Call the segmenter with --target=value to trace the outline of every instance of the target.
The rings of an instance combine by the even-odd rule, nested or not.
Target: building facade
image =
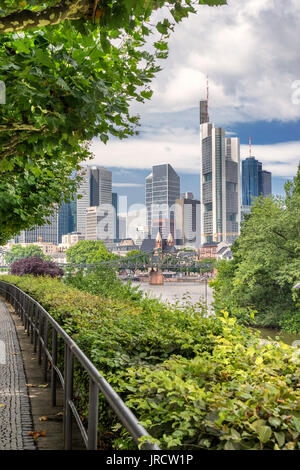
[[[115,241],[119,240],[119,227],[118,210],[118,194],[116,193],[112,193],[112,204],[114,208],[115,212],[115,220],[116,232]]]
[[[253,203],[255,197],[263,196],[265,197],[272,194],[272,176],[271,172],[265,171],[262,167],[262,163],[257,160],[253,157],[249,157],[242,161],[242,202],[243,206],[251,206]]]
[[[116,222],[115,212],[114,208],[112,204],[100,204],[102,205],[87,208],[86,215],[86,231],[85,240],[96,240],[113,241],[116,237],[115,238],[116,228]]]
[[[200,245],[200,201],[193,199],[192,193],[186,193],[184,197],[176,200],[175,225],[175,239],[177,244],[190,245],[197,247]]]
[[[147,223],[148,233],[152,238],[156,239],[157,233],[160,232],[163,238],[167,238],[170,232],[174,238],[175,206],[176,200],[180,198],[180,178],[176,172],[170,164],[164,164],[162,165],[157,165],[152,167],[152,173],[146,177],[145,188],[145,195],[147,215]]]
[[[88,208],[103,205],[112,205],[112,172],[100,166],[84,166],[80,172],[80,176],[82,177],[82,181],[78,189],[77,194],[81,197],[77,201],[77,231],[85,235],[86,232],[86,222],[87,218],[86,216]]]
[[[212,123],[200,121],[200,178],[201,220],[200,224],[201,228],[201,244],[224,241],[233,242],[240,232],[240,145],[239,138],[225,138],[225,129],[216,127]],[[200,117],[201,115],[201,101],[200,106]]]
[[[57,246],[62,240],[62,236],[67,233],[74,231],[74,220],[72,212],[72,203],[63,203],[60,209],[48,218],[48,223],[41,226],[34,226],[32,229],[28,230],[21,231],[20,235],[15,237],[15,243],[36,243],[40,241],[47,243],[51,243]]]

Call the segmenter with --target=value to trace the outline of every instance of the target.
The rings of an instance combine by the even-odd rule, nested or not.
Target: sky
[[[112,139],[105,145],[96,139],[91,144],[95,159],[88,164],[98,164],[109,168],[113,174],[113,191],[128,197],[128,204],[144,203],[144,179],[151,171],[152,165],[170,163],[181,177],[181,192],[190,191],[199,199],[199,100],[206,98],[206,77],[209,76],[209,99],[210,121],[225,128],[228,136],[236,136],[241,138],[241,160],[249,155],[248,136],[252,136],[252,154],[263,163],[263,168],[273,173],[273,194],[282,194],[285,181],[295,176],[300,158],[300,52],[299,44],[300,0],[228,0],[228,6],[217,7],[199,6],[197,15],[192,15],[177,26],[169,41],[169,58],[160,62],[163,70],[158,73],[152,84],[153,94],[152,99],[144,104],[134,103],[131,111],[140,115],[139,135],[122,141]]]

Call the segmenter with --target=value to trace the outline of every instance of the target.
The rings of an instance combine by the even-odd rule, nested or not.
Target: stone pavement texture
[[[12,318],[6,305],[0,299],[0,450],[35,450],[33,438],[27,434],[33,430],[33,425],[24,369],[22,357],[14,323]]]

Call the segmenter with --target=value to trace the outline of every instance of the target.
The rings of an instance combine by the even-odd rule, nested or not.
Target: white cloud
[[[239,122],[282,120],[286,121],[300,119],[300,105],[293,98],[298,91],[291,87],[300,77],[299,43],[300,0],[228,0],[228,5],[219,8],[199,7],[199,14],[191,16],[176,27],[170,39],[170,54],[168,59],[161,62],[163,69],[153,82],[154,93],[152,100],[143,105],[134,103],[131,111],[140,113],[145,124],[141,129],[140,137],[121,141],[111,140],[106,146],[94,139],[92,146],[95,156],[94,162],[111,167],[126,169],[150,169],[154,164],[170,163],[180,172],[199,174],[199,135],[197,131],[199,122],[198,101],[206,96],[206,77],[208,73],[210,85],[210,115],[212,121],[226,125]],[[295,175],[300,158],[300,133],[299,141],[253,147],[256,157],[276,176],[290,177]],[[248,146],[242,146],[242,159],[248,155]]]
[[[112,140],[106,145],[97,140],[93,141],[91,150],[94,152],[95,157],[93,163],[109,167],[133,169],[149,169],[150,173],[151,166],[156,164],[169,163],[178,171],[182,173],[200,173],[199,158],[199,135],[195,133],[171,132],[158,135],[147,135],[147,138],[143,139],[132,138],[125,141]],[[264,164],[264,169],[271,171],[276,176],[290,177],[296,174],[298,165],[300,160],[300,141],[296,142],[290,142],[267,145],[257,145],[253,146],[252,154],[260,161]],[[247,145],[241,145],[241,159],[246,158],[250,152]],[[122,185],[132,186],[131,183],[122,183]]]
[[[290,120],[300,118],[300,105],[292,104],[292,83],[300,78],[299,44],[299,35],[300,13],[299,0],[229,0],[228,5],[217,8],[200,6],[198,14],[191,16],[176,27],[169,41],[170,50],[169,59],[160,62],[164,70],[159,73],[153,83],[154,93],[152,100],[145,105],[134,104],[133,109],[141,113],[148,112],[163,112],[177,111],[196,106],[200,98],[206,97],[206,74],[210,81],[210,101],[214,118],[225,123],[244,121],[269,120],[275,119]]]
[[[298,165],[300,161],[300,141],[298,142],[292,142],[280,143],[272,145],[257,145],[253,147],[252,153],[257,159],[263,163],[264,169],[272,172],[273,176],[291,177],[296,174]],[[248,156],[248,146],[242,145],[241,150],[243,157]]]

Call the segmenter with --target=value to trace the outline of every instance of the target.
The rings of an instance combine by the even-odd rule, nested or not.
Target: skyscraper
[[[81,169],[80,175],[83,178],[77,193],[81,198],[77,200],[77,231],[85,235],[86,227],[86,215],[88,207],[94,207],[103,204],[112,204],[112,172],[100,166],[86,166]]]
[[[200,243],[200,201],[194,199],[192,193],[185,193],[185,195],[179,199],[176,200],[176,206],[175,219],[176,223],[175,237],[177,244],[191,244],[197,247]]]
[[[115,212],[115,227],[116,229],[115,240],[118,240],[119,238],[119,227],[118,210],[118,194],[116,193],[112,193],[112,204],[114,208]]]
[[[86,215],[86,240],[98,240],[111,241],[115,239],[115,212],[114,208],[112,204],[103,204],[87,208]]]
[[[259,190],[260,195],[264,196],[264,197],[268,196],[272,194],[272,173],[268,171],[264,170],[261,171],[261,175],[260,182],[261,182]]]
[[[257,160],[252,156],[251,156],[242,161],[242,202],[243,206],[251,206],[255,197],[262,196],[266,197],[272,193],[272,177],[271,173],[262,169],[262,163]]]
[[[148,233],[154,238],[156,238],[157,233],[160,232],[163,238],[167,238],[170,232],[174,236],[175,205],[176,201],[180,196],[180,178],[176,172],[170,164],[164,164],[160,165],[152,166],[152,173],[146,177],[146,189],[145,194],[147,214],[147,221]]]
[[[34,226],[31,230],[27,230],[21,231],[20,235],[16,237],[15,241],[18,243],[35,243],[41,240],[43,242],[52,243],[56,245],[62,242],[62,235],[72,232],[74,229],[72,213],[72,208],[71,203],[63,203],[60,208],[53,215],[48,218],[48,223],[41,226]]]
[[[213,123],[205,122],[203,115],[205,107],[203,100],[200,104],[200,172],[201,216],[201,244],[208,243],[226,241],[230,243],[239,235],[240,223],[240,142],[238,138],[225,138],[225,129],[214,127]]]

